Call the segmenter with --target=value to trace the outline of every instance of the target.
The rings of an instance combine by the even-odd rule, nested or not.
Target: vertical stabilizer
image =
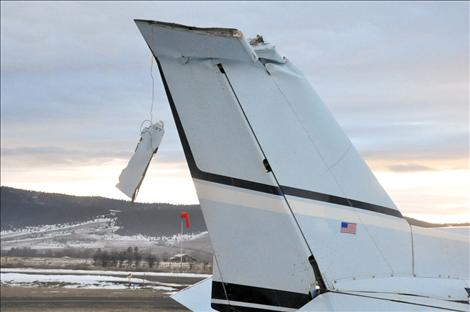
[[[165,89],[209,232],[214,250],[214,273],[211,292],[212,308],[220,311],[257,309],[279,311],[290,311],[302,307],[314,298],[340,298],[322,291],[366,291],[399,294],[403,292],[423,296],[465,299],[465,289],[468,279],[464,256],[452,261],[456,268],[439,269],[437,261],[425,257],[433,243],[450,244],[449,252],[456,255],[468,250],[463,238],[453,237],[439,241],[431,237],[435,234],[415,229],[414,237],[409,225],[303,75],[289,60],[280,56],[272,45],[264,43],[261,36],[248,43],[241,32],[234,29],[200,28],[150,21],[135,21],[157,61]],[[442,275],[432,276],[434,286],[425,288],[426,279],[437,270],[448,272],[446,281]]]
[[[308,259],[310,252],[284,198],[280,194],[279,187],[272,173],[268,171],[263,163],[265,158],[236,98],[218,64],[230,60],[255,64],[255,54],[239,31],[224,29],[199,29],[170,24],[144,21],[136,21],[138,26],[157,61],[180,138],[196,189],[214,250],[217,267],[212,287],[212,304],[219,310],[233,306],[293,309],[299,308],[310,300],[310,292],[315,283],[313,271]]]

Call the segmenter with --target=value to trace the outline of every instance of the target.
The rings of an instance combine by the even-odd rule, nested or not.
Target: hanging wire
[[[153,68],[154,60],[153,55],[151,55],[151,59],[150,74],[152,81],[152,95],[151,99],[150,116],[150,120],[153,125],[153,114],[155,95],[155,80],[153,72]]]
[[[152,84],[151,101],[149,116],[151,118],[143,120],[140,126],[139,130],[139,134],[141,134],[143,128],[146,123],[149,123],[149,126],[153,125],[153,116],[155,97],[155,80],[153,67],[154,61],[153,55],[151,54],[150,74],[150,76],[152,80]]]

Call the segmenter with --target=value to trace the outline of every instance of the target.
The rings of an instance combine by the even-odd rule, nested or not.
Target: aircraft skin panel
[[[269,162],[281,184],[292,187],[340,196],[344,196],[336,182],[325,165],[320,154],[315,145],[309,143],[309,136],[304,130],[289,106],[261,64],[254,65],[250,64],[226,62],[223,67],[231,84],[262,147],[268,158]]]
[[[452,234],[454,238],[456,234],[465,237],[463,238],[467,238],[470,237],[470,226],[456,226],[454,227],[442,227],[428,228],[429,231],[437,231],[438,235],[441,236],[443,231]]]
[[[312,269],[308,261],[309,254],[303,250],[297,237],[293,237],[286,231],[278,229],[289,229],[292,225],[289,217],[282,206],[283,204],[276,195],[260,194],[258,192],[240,189],[199,180],[195,180],[195,184],[209,233],[224,233],[224,235],[215,236],[211,235],[211,239],[217,260],[218,268],[222,274],[223,281],[235,284],[277,289],[307,294],[312,286]],[[267,268],[282,268],[282,272],[276,271]],[[257,209],[256,207],[269,207],[269,209]],[[251,205],[245,205],[248,201]]]
[[[244,311],[249,312],[253,311],[260,312],[268,311],[291,312],[299,310],[295,308],[281,307],[276,307],[274,310],[272,306],[267,305],[252,303],[243,302],[231,300],[229,302],[228,300],[212,299],[211,302],[213,307],[217,308],[220,311]]]
[[[364,161],[359,155],[350,141],[301,71],[288,60],[283,64],[269,63],[265,64],[270,77],[289,106],[303,130],[308,136],[309,140],[305,141],[314,144],[316,149],[320,154],[325,166],[330,170],[343,194],[347,197],[391,208],[397,209],[394,203],[382,187]],[[291,186],[291,181],[284,183]],[[307,184],[304,188],[309,189]]]
[[[351,147],[336,164],[330,167],[330,172],[335,178],[344,194],[349,198],[362,200],[362,201],[398,210],[395,205],[379,183],[365,162],[352,145]]]
[[[454,302],[414,296],[409,296],[393,294],[370,293],[348,292],[328,292],[319,296],[297,311],[444,311],[459,311],[466,312],[470,310],[468,304],[458,303]]]
[[[408,235],[408,227],[401,222],[397,222],[397,218],[388,216],[384,217],[368,211],[355,212],[348,207],[337,205],[320,203],[313,201],[287,196],[293,210],[298,215],[298,219],[309,241],[314,242],[312,246],[317,255],[318,260],[321,264],[322,272],[327,276],[327,280],[346,278],[384,277],[403,274],[410,274],[411,262],[405,263],[404,267],[392,271],[368,236],[369,232],[376,230],[384,233],[389,236],[383,238],[389,241],[387,251],[401,248],[401,241],[396,239],[395,235]],[[210,199],[229,205],[238,205],[280,214],[286,214],[286,220],[290,211],[275,208],[279,204],[277,196],[255,192],[247,192],[243,190],[231,190],[226,187],[198,180],[198,193],[201,200]],[[339,230],[342,219],[358,223],[358,232],[356,236],[352,235],[340,234]],[[361,266],[364,270],[359,272],[355,258],[365,262],[364,258],[375,259],[366,266]],[[399,264],[403,254],[391,253],[386,255],[392,259],[397,258],[395,262]],[[368,225],[367,232],[360,228],[361,224]],[[326,272],[331,271],[335,273],[331,278]],[[332,244],[338,248],[331,249]],[[322,239],[314,239],[322,236]],[[386,228],[386,232],[381,231]],[[244,194],[243,198],[240,193]]]
[[[286,197],[296,215],[301,215],[323,219],[330,219],[336,221],[340,221],[346,219],[354,219],[358,220],[360,219],[363,224],[373,226],[380,224],[380,228],[403,231],[409,233],[409,228],[404,227],[400,219],[393,216],[384,215],[376,212],[363,209],[353,209],[349,206],[327,202],[314,200],[307,198],[288,195]]]
[[[340,160],[342,155],[351,147],[351,143],[347,137],[343,134],[341,129],[326,107],[300,71],[292,65],[290,61],[286,60],[284,64],[270,63],[266,63],[265,67],[269,74],[277,90],[276,94],[282,95],[282,100],[287,102],[288,106],[294,113],[296,120],[302,127],[304,132],[308,135],[308,139],[313,142],[326,167],[330,167]]]
[[[401,215],[393,203],[337,125],[317,97],[311,96],[315,91],[305,91],[307,86],[293,88],[292,85],[305,85],[297,69],[290,75],[285,74],[289,69],[267,72],[265,66],[227,61],[223,66],[228,81],[235,93],[283,191],[306,239],[318,263],[326,283],[333,287],[333,281],[339,278],[365,276],[389,276],[399,274],[412,274],[412,256],[411,235],[408,222]],[[302,190],[319,192],[343,198],[342,206],[347,208],[351,212],[345,212],[342,218],[334,220],[302,215],[298,213],[296,198],[302,199],[300,190],[298,196],[292,191],[292,186]],[[374,224],[362,222],[363,210],[350,207],[350,201],[359,200],[371,206],[377,205],[386,208],[386,212],[394,215],[381,214],[377,217],[388,223],[394,223],[395,231],[381,226],[381,221]],[[336,209],[337,204],[326,201],[310,200],[303,198],[302,205],[303,209],[325,211]],[[340,233],[341,222],[356,223],[357,233],[353,235]],[[287,60],[285,64],[265,64],[273,67],[291,66]],[[280,72],[285,76],[273,82],[275,74]],[[337,141],[338,145],[316,142]],[[333,158],[331,163],[324,161],[325,156]]]
[[[395,205],[380,185],[353,147],[318,97],[313,97],[314,92],[304,79],[299,78],[300,72],[294,68],[291,75],[285,74],[293,67],[288,60],[285,64],[266,64],[272,67],[286,67],[282,71],[270,72],[261,64],[237,63],[227,61],[223,65],[227,78],[235,93],[281,185],[344,197],[390,208],[396,209]],[[337,171],[330,170],[337,167],[342,169]],[[283,72],[283,76],[276,76],[279,72]],[[345,167],[340,165],[345,161]]]
[[[453,278],[443,277],[436,277],[404,276],[394,276],[392,277],[363,278],[338,280],[335,286],[335,291],[349,291],[366,292],[372,289],[376,292],[380,293],[399,294],[411,294],[418,296],[429,297],[442,300],[463,301],[468,301],[468,294],[464,288],[468,288],[468,281]]]
[[[470,236],[459,233],[454,233],[444,230],[424,228],[416,226],[412,226],[413,231],[415,270],[415,274],[423,277],[446,278],[454,278],[466,281],[469,288],[470,270]]]
[[[218,70],[216,64],[209,60],[195,61],[183,65],[173,60],[163,57],[159,59],[170,87],[179,117],[185,129],[185,133],[190,145],[195,164],[200,171],[212,173],[270,185],[276,185],[268,174],[262,164],[263,157],[248,127],[244,118],[240,113],[238,106],[232,92],[227,87],[223,77]]]
[[[294,212],[306,238],[315,254],[321,270],[331,287],[335,287],[336,280],[345,278],[386,277],[397,275],[411,274],[412,266],[411,246],[410,242],[409,227],[403,220],[392,216],[385,216],[366,211],[352,211],[350,207],[317,202],[288,196],[288,200]],[[341,225],[344,221],[356,224],[356,234],[351,234],[340,233]]]

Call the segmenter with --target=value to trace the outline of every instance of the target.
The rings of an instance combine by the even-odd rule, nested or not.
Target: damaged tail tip
[[[256,46],[260,44],[265,43],[264,40],[263,36],[262,36],[258,34],[257,33],[256,37],[253,38],[249,40],[250,45],[252,46]]]
[[[132,20],[137,24],[140,23],[153,23],[154,21],[142,19],[141,19],[136,18]]]

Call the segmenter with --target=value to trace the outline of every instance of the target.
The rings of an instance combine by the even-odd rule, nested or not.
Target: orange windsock
[[[185,211],[181,211],[183,212],[180,212],[180,218],[183,219],[184,217],[185,221],[186,228],[190,228],[189,217],[189,213]]]

